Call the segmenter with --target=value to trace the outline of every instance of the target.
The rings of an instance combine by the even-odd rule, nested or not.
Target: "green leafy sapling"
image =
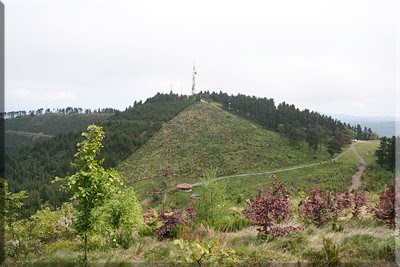
[[[104,204],[106,200],[110,198],[113,194],[117,192],[123,183],[119,174],[112,168],[106,170],[102,166],[104,159],[98,160],[97,157],[100,152],[105,134],[101,126],[100,127],[93,124],[88,126],[87,131],[81,134],[86,138],[82,142],[77,144],[77,152],[74,156],[75,160],[73,163],[77,170],[76,174],[62,178],[57,178],[54,180],[62,182],[62,188],[71,194],[71,200],[75,207],[77,213],[75,226],[77,233],[84,239],[84,262],[87,266],[87,245],[88,237],[93,231],[95,219],[93,215],[93,211]]]

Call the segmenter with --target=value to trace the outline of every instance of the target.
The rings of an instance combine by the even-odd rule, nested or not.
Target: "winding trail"
[[[355,142],[357,143],[352,143],[351,147],[351,151],[356,155],[360,162],[358,171],[353,175],[352,180],[352,184],[351,189],[353,190],[357,190],[361,185],[361,177],[363,174],[366,168],[367,163],[366,162],[361,156],[358,152],[356,148],[355,149],[355,144],[359,143],[359,141]]]
[[[229,178],[239,177],[243,177],[261,175],[273,174],[299,169],[307,168],[338,160],[348,153],[353,153],[359,160],[359,168],[357,172],[352,176],[352,182],[351,189],[356,190],[361,186],[361,178],[366,168],[367,163],[361,156],[355,148],[355,144],[362,143],[359,141],[353,142],[349,148],[334,158],[333,159],[315,163],[308,164],[292,167],[281,169],[255,173],[249,173],[221,176],[214,179],[217,180],[221,180]],[[222,109],[213,103],[208,102],[203,100],[201,101],[209,104],[222,111],[227,112]],[[198,182],[191,185],[194,187],[202,185],[202,182]],[[235,118],[236,116],[228,112],[227,113]],[[251,125],[255,128],[258,127],[253,124]]]
[[[221,180],[229,178],[239,177],[243,177],[261,175],[274,174],[278,173],[283,172],[300,169],[307,168],[338,160],[345,154],[350,152],[357,153],[358,157],[362,159],[361,157],[355,149],[352,144],[350,148],[340,154],[334,158],[333,159],[315,163],[301,165],[282,169],[266,171],[264,172],[253,173],[237,174],[233,175],[221,176],[214,179],[217,180]],[[194,187],[203,185],[202,184],[202,182],[198,182],[191,185]],[[352,189],[354,185],[354,176],[353,177],[353,180]],[[360,181],[361,173],[359,176],[358,180]],[[364,169],[365,171],[365,167],[364,165]],[[355,175],[357,175],[358,171],[357,173]]]

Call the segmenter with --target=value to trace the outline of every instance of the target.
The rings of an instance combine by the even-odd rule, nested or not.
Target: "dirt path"
[[[269,171],[255,173],[251,173],[239,174],[223,176],[215,178],[215,180],[221,180],[229,178],[239,177],[243,177],[261,175],[274,174],[278,173],[283,172],[300,169],[307,168],[323,164],[332,161],[336,161],[341,158],[344,154],[349,152],[353,149],[356,150],[352,146],[351,147],[336,157],[330,160],[314,163],[308,164],[292,167],[281,169]],[[196,183],[192,184],[193,187],[202,185],[201,181]],[[359,157],[362,159],[360,155]],[[362,174],[363,173],[361,173],[360,178]]]
[[[239,177],[243,177],[261,175],[273,174],[299,169],[307,168],[315,166],[332,161],[336,161],[340,159],[344,154],[352,152],[360,159],[360,165],[359,170],[353,177],[353,182],[351,188],[355,190],[358,189],[361,184],[361,177],[365,169],[366,164],[363,158],[359,154],[356,150],[353,143],[350,148],[340,154],[334,158],[330,160],[309,164],[302,165],[298,166],[275,170],[256,173],[251,173],[239,174],[223,176],[215,178],[215,180],[221,180],[229,178]],[[209,104],[222,111],[226,112],[216,105],[203,100],[201,101]],[[202,182],[198,182],[191,185],[194,187],[202,185]],[[228,112],[227,113],[235,118],[236,116]],[[253,127],[257,128],[254,124]]]
[[[352,184],[351,189],[356,190],[361,186],[361,178],[366,168],[367,163],[366,162],[361,156],[356,149],[355,146],[359,141],[356,141],[358,142],[352,144],[351,147],[351,149],[352,153],[356,155],[360,162],[358,171],[353,175],[352,180]]]

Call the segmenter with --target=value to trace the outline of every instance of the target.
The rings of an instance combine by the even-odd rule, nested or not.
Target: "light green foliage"
[[[27,197],[27,192],[25,191],[21,191],[17,193],[13,193],[8,191],[8,182],[6,181],[4,182],[5,192],[5,199],[4,197],[5,203],[4,209],[5,215],[5,220],[11,232],[11,234],[12,238],[14,234],[13,227],[14,229],[14,224],[19,217],[19,213],[20,209],[23,205],[22,200]]]
[[[101,148],[103,147],[101,143],[104,137],[104,133],[101,127],[95,125],[91,125],[87,128],[87,132],[81,133],[86,139],[77,145],[78,151],[75,155],[75,160],[74,165],[78,170],[76,173],[63,179],[58,178],[56,181],[62,181],[64,190],[69,191],[72,195],[71,199],[75,204],[77,211],[77,220],[76,224],[77,232],[82,235],[86,235],[92,230],[93,224],[92,210],[103,205],[104,201],[111,197],[120,188],[117,186],[122,185],[122,180],[119,174],[113,169],[106,170],[101,166],[105,159],[97,160],[96,156],[100,153]]]
[[[14,235],[10,238],[6,238],[6,252],[7,256],[17,259],[25,257],[30,253],[37,253],[41,251],[45,244],[59,240],[72,240],[75,235],[72,225],[74,209],[70,203],[64,203],[61,207],[53,211],[47,208],[37,211],[29,220],[25,219],[16,221],[13,227],[14,231]]]
[[[41,241],[46,243],[54,241],[58,239],[71,238],[74,236],[74,228],[73,230],[72,225],[74,218],[74,209],[70,203],[64,203],[61,207],[53,211],[48,208],[43,209],[36,212],[30,219],[30,227],[31,225],[30,233],[32,238],[37,239]]]
[[[197,216],[197,220],[202,223],[211,226],[215,226],[227,216],[228,216],[229,210],[228,202],[226,200],[226,186],[222,181],[215,181],[216,171],[215,169],[206,172],[201,180],[203,188],[202,198],[194,202],[195,207]]]
[[[94,221],[93,211],[97,208],[103,205],[105,201],[111,197],[114,193],[118,192],[120,186],[123,184],[120,175],[113,169],[106,170],[101,166],[105,159],[99,160],[96,158],[100,152],[104,135],[103,128],[93,124],[87,127],[87,132],[81,133],[86,139],[82,142],[77,144],[78,151],[75,155],[75,160],[74,165],[78,171],[74,174],[63,179],[58,178],[57,180],[63,182],[63,188],[72,194],[71,200],[74,202],[77,213],[75,226],[77,233],[84,238],[84,247],[85,253],[84,260],[86,266],[87,264],[87,236],[93,231]]]
[[[127,248],[132,244],[134,236],[144,228],[144,223],[141,206],[132,187],[121,192],[114,194],[113,197],[106,201],[104,205],[98,208],[94,212],[94,216],[96,219],[96,224],[95,226],[96,232],[109,237],[113,246],[117,246],[121,245],[125,248]]]
[[[235,250],[227,248],[222,248],[218,240],[213,242],[195,240],[194,242],[189,242],[185,240],[180,239],[173,242],[181,250],[180,261],[187,263],[197,263],[198,266],[202,266],[204,264],[214,264],[233,265],[236,261]]]

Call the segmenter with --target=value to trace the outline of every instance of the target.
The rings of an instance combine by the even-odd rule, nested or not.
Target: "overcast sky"
[[[214,90],[273,98],[278,102],[283,101],[324,113],[336,113],[358,115],[394,116],[395,112],[396,73],[396,25],[396,1],[354,1],[350,0],[338,1],[282,1],[182,0],[143,1],[125,0],[4,0],[6,15],[6,110],[12,110],[74,106],[83,107],[111,107],[123,109],[137,100],[144,100],[158,92],[169,92],[172,86],[173,92],[189,94],[191,87],[192,64],[195,60],[197,71],[197,90]]]

